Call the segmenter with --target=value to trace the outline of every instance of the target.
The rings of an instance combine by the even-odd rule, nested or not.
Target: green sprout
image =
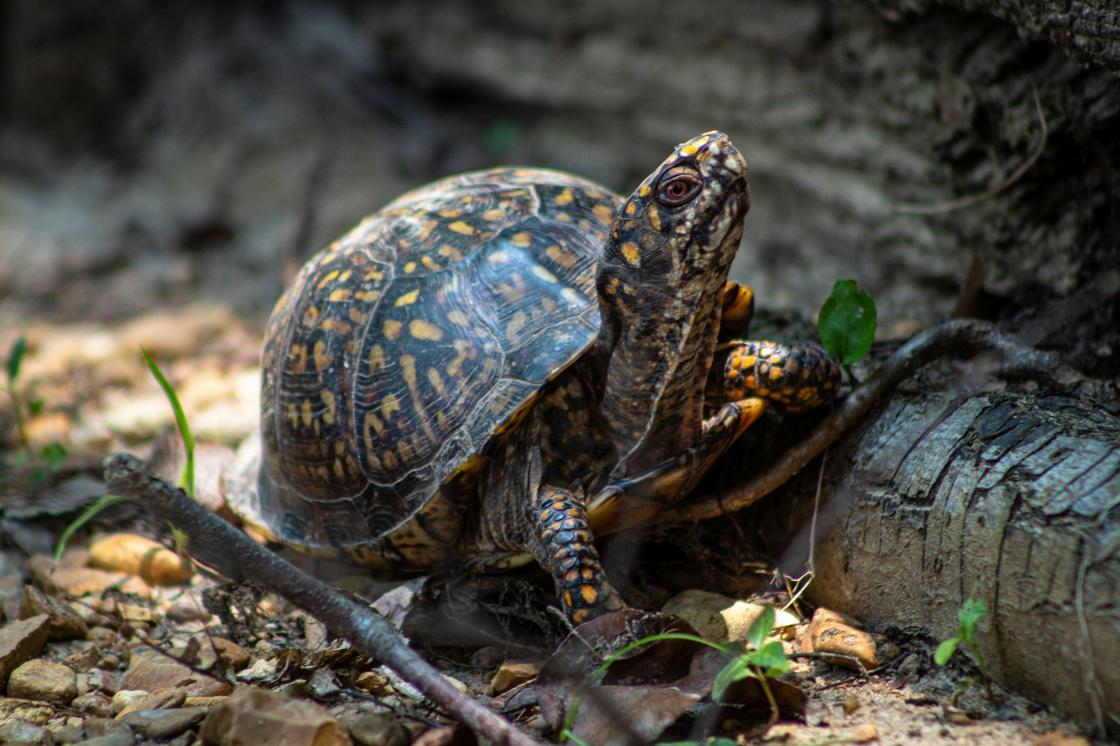
[[[46,402],[41,398],[26,400],[16,385],[26,351],[26,337],[20,336],[11,347],[6,361],[7,391],[12,404],[20,450],[17,454],[16,463],[25,464],[33,460],[33,454],[26,426],[26,416],[34,417],[42,411]],[[39,457],[51,471],[58,471],[65,461],[68,452],[64,445],[56,441],[47,444],[40,450]],[[31,482],[41,482],[46,476],[46,471],[38,466],[30,473]]]
[[[600,681],[611,666],[622,657],[636,649],[652,643],[668,640],[681,640],[708,646],[726,655],[730,660],[714,679],[711,694],[713,700],[719,700],[733,683],[748,678],[757,678],[771,708],[771,722],[776,722],[780,716],[778,706],[768,683],[768,678],[775,678],[790,670],[790,663],[785,655],[780,642],[776,640],[766,641],[775,626],[775,609],[767,605],[748,630],[745,642],[716,643],[688,633],[663,633],[642,638],[625,646],[611,655],[595,669],[591,677],[593,681]],[[577,746],[587,746],[571,732],[575,719],[584,697],[580,695],[573,699],[560,734],[560,741],[570,741]]]
[[[986,602],[969,597],[958,611],[958,624],[959,634],[940,643],[935,650],[933,656],[935,663],[939,666],[945,666],[962,643],[972,656],[983,681],[989,700],[992,695],[990,679],[987,673],[983,656],[976,639],[976,632],[979,622],[988,611]],[[970,679],[960,691],[957,696],[973,683]]]
[[[821,340],[830,355],[839,360],[851,379],[855,381],[850,366],[864,357],[868,352],[874,339],[877,322],[877,311],[873,300],[867,292],[859,289],[855,280],[841,279],[835,283],[831,293],[822,306],[818,316],[818,332]]]

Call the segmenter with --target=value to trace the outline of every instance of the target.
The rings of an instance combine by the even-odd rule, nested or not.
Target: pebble
[[[356,676],[353,680],[353,685],[371,694],[378,695],[383,695],[391,691],[389,679],[378,671],[363,671]]]
[[[719,642],[728,641],[728,628],[721,612],[735,603],[735,599],[719,594],[697,589],[691,589],[682,592],[670,599],[662,608],[662,612],[682,619],[694,628],[700,636],[712,641]]]
[[[7,682],[10,673],[20,665],[38,655],[48,638],[49,630],[49,617],[43,614],[26,619],[9,623],[0,628],[0,686]]]
[[[111,698],[104,693],[97,691],[93,691],[80,695],[71,702],[70,707],[74,710],[88,715],[105,718],[112,717],[114,713]]]
[[[513,661],[505,661],[495,674],[490,683],[490,688],[493,694],[501,694],[517,686],[525,683],[533,679],[539,674],[541,666],[539,662]]]
[[[165,614],[168,619],[180,623],[184,623],[194,621],[206,621],[210,619],[211,613],[206,609],[202,605],[197,599],[189,598],[183,598],[171,604]]]
[[[26,619],[45,613],[48,617],[48,639],[55,640],[84,639],[88,631],[88,627],[84,620],[68,604],[48,596],[36,587],[29,585],[24,588],[19,607],[19,618]]]
[[[10,697],[6,698],[0,696],[0,723],[17,720],[42,725],[46,724],[54,714],[54,708],[50,705],[39,702]]]
[[[132,689],[122,689],[113,695],[111,701],[112,712],[115,715],[125,710],[130,706],[142,701],[150,695],[148,691]]]
[[[90,567],[77,567],[60,564],[56,566],[49,555],[33,555],[28,562],[33,582],[44,591],[51,594],[62,594],[72,597],[79,597],[116,588],[127,594],[135,594],[143,598],[151,598],[151,587],[140,578]]]
[[[172,688],[182,688],[189,696],[215,696],[229,694],[233,689],[228,683],[196,672],[185,666],[154,652],[143,654],[134,651],[132,663],[126,672],[121,685],[125,689],[138,689],[153,693]]]
[[[1052,731],[1041,735],[1032,742],[1030,746],[1091,746],[1090,741],[1081,736]]]
[[[826,609],[818,609],[814,614],[806,632],[801,639],[802,649],[806,652],[814,652],[826,655],[830,662],[858,670],[862,667],[866,670],[877,668],[883,663],[879,653],[875,639],[869,634],[850,625],[839,615]]]
[[[339,719],[347,729],[354,742],[360,746],[407,746],[412,741],[409,731],[400,721],[399,717],[392,713],[379,713],[364,711],[349,711],[339,715]]]
[[[94,567],[141,577],[148,585],[159,586],[181,585],[190,581],[194,571],[193,563],[187,558],[182,557],[158,543],[142,536],[128,533],[116,533],[99,539],[90,544],[90,564]]]
[[[133,746],[135,740],[130,731],[122,731],[95,737],[79,742],[74,746]]]
[[[120,721],[132,727],[142,737],[153,739],[162,739],[174,737],[201,722],[206,716],[206,710],[202,708],[182,708],[174,709],[141,710],[129,713],[122,717]],[[245,743],[259,742],[254,740]]]
[[[145,696],[136,701],[126,704],[116,715],[116,719],[121,720],[130,713],[143,710],[151,710],[174,709],[180,707],[185,703],[186,695],[181,689],[171,689]]]
[[[227,670],[238,671],[246,667],[251,659],[251,654],[241,646],[224,638],[216,637],[211,637],[210,642],[218,657]]]
[[[287,746],[350,746],[351,742],[346,728],[323,708],[309,701],[292,699],[264,690],[250,687],[239,689],[224,702],[213,708],[203,724],[200,734],[202,742],[206,744],[281,743]]]
[[[43,659],[32,659],[16,668],[10,675],[7,687],[8,696],[54,703],[64,705],[68,704],[78,695],[76,675],[72,669],[62,664]]]
[[[843,709],[846,714],[850,715],[857,711],[860,708],[861,702],[856,694],[849,692],[845,697],[843,703]]]
[[[45,727],[28,722],[16,720],[0,723],[0,742],[6,746],[51,746],[53,740],[49,730]]]
[[[850,734],[850,739],[856,743],[865,743],[877,740],[879,739],[879,734],[877,726],[872,723],[865,723],[855,727]]]

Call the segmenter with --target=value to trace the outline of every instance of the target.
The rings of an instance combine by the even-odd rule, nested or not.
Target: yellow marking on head
[[[422,241],[427,240],[431,233],[438,225],[438,221],[434,220],[427,220],[424,225],[418,233],[418,238]]]
[[[406,274],[410,274],[416,270],[417,264],[415,261],[408,261],[403,265],[403,270]]]
[[[430,367],[427,371],[427,378],[433,389],[442,397],[446,395],[446,389],[442,377],[437,369]]]
[[[443,337],[443,331],[436,325],[422,319],[414,319],[409,322],[409,332],[412,337],[419,339],[430,341],[440,341]]]
[[[491,252],[487,257],[487,261],[493,264],[501,264],[506,262],[510,259],[510,255],[508,251],[502,249],[498,249]]]
[[[383,327],[383,336],[392,341],[399,339],[401,333],[402,325],[401,321],[389,319],[390,320],[385,320]]]
[[[643,184],[639,190],[639,195],[642,197],[647,197],[651,191],[651,186]]]
[[[640,255],[638,246],[634,242],[628,241],[622,244],[621,251],[624,257],[629,264],[633,266],[640,266]]]
[[[655,230],[660,231],[662,226],[660,216],[659,209],[656,204],[651,203],[647,211],[647,218],[650,224]]]
[[[530,233],[526,231],[522,231],[515,234],[511,237],[510,242],[514,245],[522,248],[526,248],[530,246],[532,241],[532,238]]]
[[[392,420],[394,414],[401,410],[401,405],[399,399],[393,394],[388,394],[381,399],[381,416],[387,421]]]
[[[460,249],[448,244],[442,244],[436,252],[441,256],[451,259],[453,261],[457,261],[463,258]]]
[[[634,202],[628,202],[624,208],[625,214],[632,216],[636,213],[637,209],[637,204]]]
[[[340,270],[335,269],[331,271],[321,279],[317,286],[317,289],[322,289],[329,283],[337,278],[340,274]]]
[[[600,204],[593,207],[592,212],[601,222],[610,223],[614,216],[614,211],[608,206]]]
[[[428,269],[434,271],[441,269],[439,265],[430,255],[426,254],[421,258],[421,263]]]
[[[326,345],[323,340],[317,340],[314,345],[313,350],[313,359],[316,370],[321,371],[328,367],[333,360],[333,356],[328,353]]]
[[[558,206],[565,206],[569,204],[573,201],[573,194],[571,188],[564,188],[554,199],[555,204]]]
[[[333,425],[335,422],[336,410],[334,393],[328,390],[324,390],[320,392],[320,396],[326,408],[323,417],[324,422],[329,425]]]
[[[375,269],[367,270],[363,275],[363,280],[368,282],[369,281],[380,282],[384,277],[384,273],[379,269]]]
[[[395,307],[401,307],[409,305],[417,301],[419,294],[419,287],[403,294],[396,299],[394,303]]]
[[[543,280],[550,283],[554,283],[558,282],[558,278],[552,273],[544,267],[540,265],[534,265],[532,268],[532,272],[538,277]]]
[[[475,229],[469,224],[460,220],[461,221],[456,221],[448,225],[448,228],[453,231],[465,235],[474,235]]]
[[[311,425],[313,418],[312,405],[310,399],[304,399],[301,406],[302,415],[302,419],[304,427],[308,427]]]

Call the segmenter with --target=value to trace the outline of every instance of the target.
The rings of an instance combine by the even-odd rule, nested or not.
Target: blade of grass
[[[184,466],[178,485],[193,499],[194,495],[194,443],[186,416],[175,391],[149,353],[141,346],[141,351],[150,371],[163,390],[172,407],[177,425],[185,448],[186,458]]]
[[[72,522],[64,529],[59,538],[54,551],[54,561],[59,562],[65,547],[71,537],[95,516],[110,506],[125,499],[121,496],[107,493],[91,504]]]

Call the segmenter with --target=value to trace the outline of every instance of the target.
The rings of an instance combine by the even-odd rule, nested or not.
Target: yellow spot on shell
[[[348,288],[341,288],[332,291],[328,296],[328,300],[334,302],[350,300],[351,292]]]
[[[289,403],[287,407],[287,418],[291,427],[296,427],[299,420],[299,415],[295,403]]]
[[[322,322],[321,327],[324,331],[335,332],[345,337],[350,334],[352,327],[348,322],[333,318],[327,318]]]
[[[371,412],[366,414],[363,425],[363,435],[367,448],[367,455],[371,455],[372,447],[371,449],[372,439],[369,432],[372,430],[379,435],[383,433],[384,429],[383,423]]]
[[[302,373],[306,370],[307,354],[307,349],[305,345],[293,344],[290,348],[289,356],[291,360],[290,366],[292,371],[296,373]]]
[[[599,204],[592,209],[593,214],[603,222],[608,223],[614,218],[614,212],[609,206]]]
[[[318,289],[322,289],[329,283],[337,278],[340,274],[340,270],[333,270],[323,277],[320,281],[317,286]]]
[[[447,319],[456,326],[465,327],[469,325],[469,320],[465,313],[458,310],[454,310],[447,313]]]
[[[570,204],[573,200],[573,194],[571,188],[565,188],[555,197],[554,201],[557,206],[564,206]]]
[[[437,326],[423,319],[414,319],[409,322],[409,332],[412,337],[430,341],[440,341],[443,337],[443,331]]]
[[[374,345],[371,349],[369,355],[369,366],[371,370],[375,370],[385,367],[385,362],[384,351],[380,345]]]
[[[522,311],[518,311],[513,316],[506,326],[506,335],[511,343],[516,342],[519,334],[525,326],[529,319],[526,313]]]
[[[438,270],[440,268],[437,262],[429,255],[424,255],[421,259],[421,263],[428,269],[434,271]]]
[[[333,356],[328,353],[325,342],[322,339],[315,342],[313,349],[313,358],[316,371],[321,371],[328,367],[333,360]]]
[[[394,304],[397,307],[401,307],[409,305],[417,301],[419,294],[419,287],[403,294],[397,298]]]
[[[584,609],[577,609],[572,614],[572,619],[575,624],[580,624],[585,621],[589,614],[588,610]]]
[[[444,244],[439,247],[438,252],[439,255],[452,260],[455,261],[462,259],[462,252],[457,248],[448,244]]]
[[[336,476],[340,480],[345,480],[345,469],[343,464],[340,459],[335,459],[333,462],[333,470]]]
[[[502,250],[494,250],[487,257],[487,261],[493,264],[501,264],[507,262],[510,258],[509,252]]]
[[[557,277],[541,265],[533,265],[532,272],[539,278],[547,282],[554,283],[558,282]]]
[[[348,311],[349,320],[356,324],[361,324],[365,322],[367,315],[360,308],[354,307]]]
[[[445,396],[446,390],[441,374],[434,368],[428,368],[427,375],[429,382],[434,390],[441,396]]]
[[[526,231],[522,231],[513,235],[509,241],[514,245],[523,248],[528,248],[531,244],[531,234]]]
[[[577,260],[575,256],[566,252],[558,245],[551,245],[546,250],[546,255],[554,262],[558,265],[566,269],[572,268],[577,265]]]
[[[323,417],[324,422],[329,425],[335,423],[336,410],[335,403],[335,398],[333,392],[326,390],[320,391],[320,396],[326,408]]]
[[[311,425],[313,417],[312,406],[310,399],[304,399],[301,406],[302,414],[302,419],[304,427],[308,427]]]
[[[621,247],[621,252],[628,263],[633,266],[640,266],[640,256],[637,244],[628,241],[623,243]]]
[[[409,261],[404,264],[403,270],[406,274],[410,274],[414,272],[418,264],[414,261]],[[399,305],[399,298],[398,303]]]
[[[402,322],[395,320],[385,320],[383,327],[383,333],[384,337],[392,341],[399,339],[402,327]]]
[[[571,288],[564,288],[561,292],[561,297],[567,302],[571,304],[578,304],[584,299],[576,291]]]
[[[467,223],[460,220],[461,221],[456,221],[447,226],[452,231],[465,235],[472,235],[475,231],[473,227]]]
[[[783,370],[779,368],[773,368],[770,373],[770,378],[773,382],[781,379],[783,374]]]
[[[444,209],[439,211],[439,215],[446,218],[453,218],[461,216],[464,212],[460,209],[456,209]]]
[[[386,420],[391,420],[394,414],[401,410],[401,406],[397,397],[391,393],[381,399],[381,411],[382,417]]]
[[[581,596],[587,604],[594,604],[598,596],[597,590],[592,585],[582,585],[580,591]]]

